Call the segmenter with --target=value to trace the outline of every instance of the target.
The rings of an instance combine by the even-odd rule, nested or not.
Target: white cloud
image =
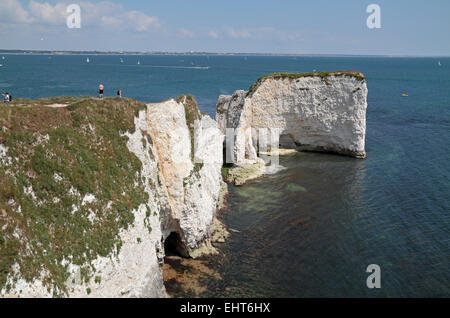
[[[275,28],[271,27],[262,27],[251,29],[243,28],[245,29],[236,29],[232,27],[225,27],[224,29],[229,37],[237,39],[246,39],[269,40],[294,41],[301,40],[301,36],[298,34],[291,33],[279,30]]]
[[[252,35],[248,29],[237,30],[231,27],[226,27],[225,29],[230,37],[235,38],[251,38],[252,36]]]
[[[3,23],[31,23],[32,19],[27,11],[21,5],[18,0],[0,0],[0,20]]]
[[[95,3],[87,1],[75,1],[81,7],[81,16],[82,26],[97,26],[109,28],[127,27],[139,32],[143,32],[147,31],[152,27],[159,27],[158,18],[149,16],[142,12],[134,10],[130,11],[126,11],[122,5],[106,1]],[[48,2],[42,2],[30,0],[27,8],[23,7],[18,0],[0,0],[0,20],[4,23],[27,24],[59,25],[65,27],[68,14],[66,10],[68,5],[74,2],[74,1],[60,1],[53,5]]]
[[[137,11],[130,11],[125,14],[128,20],[128,23],[132,24],[133,25],[136,31],[141,32],[147,31],[149,28],[153,26],[158,27],[159,25],[158,21],[156,17],[151,17],[141,12]]]
[[[58,3],[53,6],[46,2],[42,3],[30,0],[29,5],[29,14],[33,16],[33,22],[39,23],[52,24],[52,25],[63,24],[65,25],[67,15],[66,11],[67,9],[67,5],[62,3]]]
[[[213,30],[212,30],[208,32],[208,36],[212,38],[217,39],[219,38],[219,34]]]
[[[102,16],[101,19],[101,23],[103,26],[110,27],[118,27],[122,26],[123,21],[120,19],[116,17]]]
[[[179,32],[179,34],[183,37],[187,37],[191,38],[195,36],[194,32],[184,28],[181,28]]]

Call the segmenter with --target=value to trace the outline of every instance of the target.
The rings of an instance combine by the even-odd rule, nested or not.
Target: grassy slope
[[[61,295],[67,292],[65,284],[68,275],[64,260],[80,265],[82,278],[89,281],[96,271],[89,263],[99,256],[107,256],[118,252],[122,243],[118,235],[120,230],[129,226],[135,220],[131,211],[147,201],[140,172],[141,165],[137,157],[129,152],[126,143],[128,139],[120,133],[135,131],[134,117],[145,105],[134,100],[108,98],[101,100],[87,97],[81,98],[65,97],[36,100],[16,100],[11,103],[13,107],[0,107],[0,144],[8,148],[7,156],[11,158],[11,164],[0,163],[0,289],[13,287],[6,282],[7,275],[12,273],[11,266],[16,263],[20,266],[20,275],[29,282],[44,271],[44,284],[49,288],[54,287],[54,295]],[[82,199],[87,194],[94,194],[96,201],[82,205]],[[64,108],[51,108],[43,106],[55,103],[70,104]],[[32,189],[33,195],[24,189]],[[95,220],[89,221],[89,215]]]

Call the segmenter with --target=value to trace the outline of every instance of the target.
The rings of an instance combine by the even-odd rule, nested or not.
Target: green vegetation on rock
[[[263,160],[259,159],[256,163],[243,165],[243,166],[226,167],[222,167],[222,177],[225,182],[232,183],[237,186],[243,185],[248,181],[260,177],[264,173],[265,169],[265,164]]]
[[[281,72],[273,73],[268,75],[262,76],[253,84],[251,86],[248,91],[247,96],[251,96],[255,92],[262,82],[268,79],[284,79],[286,78],[291,79],[295,79],[307,77],[319,77],[323,79],[329,86],[330,84],[328,77],[333,76],[350,76],[355,78],[361,81],[365,80],[365,75],[358,71],[321,71],[323,72],[301,73],[293,73]]]
[[[175,99],[178,103],[182,103],[185,109],[185,113],[186,123],[189,129],[191,141],[191,158],[194,162],[194,139],[195,141],[194,134],[195,129],[194,125],[196,120],[200,120],[202,115],[201,114],[198,107],[198,104],[193,96],[189,94],[190,95],[181,95]]]
[[[14,100],[11,107],[0,107],[0,146],[7,151],[0,158],[0,282],[0,289],[11,289],[20,277],[31,283],[36,278],[41,278],[45,286],[57,296],[67,295],[66,282],[69,276],[68,263],[79,265],[83,281],[88,281],[95,271],[90,262],[100,256],[111,256],[118,253],[122,244],[119,233],[130,226],[134,220],[133,210],[148,201],[141,175],[141,164],[137,157],[128,150],[126,132],[135,132],[134,117],[147,106],[132,99],[63,97],[35,100]],[[68,107],[51,108],[50,104],[64,104]],[[13,264],[18,264],[19,272],[13,272]]]
[[[304,187],[294,183],[289,183],[287,186],[287,190],[293,192],[307,192],[307,189]]]

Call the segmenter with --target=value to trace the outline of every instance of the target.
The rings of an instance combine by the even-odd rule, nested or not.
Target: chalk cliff
[[[298,150],[329,152],[361,158],[365,157],[365,140],[367,97],[367,88],[364,75],[354,71],[336,71],[304,74],[288,73],[277,73],[262,77],[252,86],[248,92],[237,91],[231,96],[220,96],[217,105],[216,118],[223,133],[226,134],[226,128],[235,128],[234,160],[236,164],[252,163],[256,160],[257,144],[256,138],[259,128],[274,128],[280,131],[280,146],[294,148]]]
[[[215,121],[200,112],[192,96],[182,96],[159,103],[146,105],[129,99],[110,99],[98,100],[90,98],[57,100],[59,108],[50,108],[56,100],[16,101],[12,108],[0,110],[0,226],[0,297],[166,297],[162,274],[165,241],[170,239],[180,253],[192,257],[215,251],[209,241],[223,183],[221,175],[223,137]]]
[[[152,139],[156,157],[160,167],[161,181],[167,194],[168,211],[163,225],[165,237],[172,232],[181,236],[179,253],[192,256],[196,255],[195,251],[210,234],[210,229],[216,210],[222,183],[221,170],[223,161],[222,152],[223,136],[217,126],[216,122],[207,115],[201,115],[195,102],[191,96],[183,96],[176,100],[171,100],[160,103],[148,105],[148,131]]]
[[[15,99],[9,108],[0,107],[0,297],[166,297],[161,268],[167,243],[184,256],[196,257],[205,253],[216,253],[210,237],[222,237],[211,232],[220,227],[215,216],[218,205],[222,203],[221,193],[226,187],[222,181],[223,145],[226,128],[235,128],[234,145],[230,155],[238,166],[228,174],[229,180],[238,184],[263,173],[266,167],[259,156],[258,130],[262,128],[279,128],[281,146],[302,150],[323,151],[365,158],[365,120],[367,89],[364,76],[357,72],[323,72],[307,74],[276,73],[261,78],[247,91],[236,91],[232,96],[220,96],[217,105],[217,122],[200,112],[194,98],[186,96],[146,105],[131,99],[53,98],[34,101]]]

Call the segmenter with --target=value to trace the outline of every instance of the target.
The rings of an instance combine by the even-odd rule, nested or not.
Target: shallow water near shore
[[[402,212],[395,203],[398,199],[395,189],[397,185],[375,168],[371,171],[370,167],[376,165],[377,158],[360,160],[330,155],[302,153],[283,157],[279,162],[288,168],[275,175],[269,175],[253,181],[242,187],[230,188],[229,209],[224,215],[225,223],[232,229],[230,238],[223,248],[224,256],[213,265],[222,277],[222,281],[212,281],[208,292],[203,296],[232,297],[390,297],[448,296],[448,224],[437,224],[432,215],[438,211],[420,209],[414,202],[429,200],[423,192],[403,204],[408,207]],[[366,267],[370,264],[379,264],[382,270],[382,288],[377,290],[366,288]],[[386,200],[384,206],[377,204],[377,200]]]
[[[13,97],[33,98],[66,95],[95,95],[99,83],[104,82],[106,95],[113,96],[118,88],[124,88],[124,95],[146,102],[154,102],[185,93],[194,94],[202,111],[214,116],[218,94],[231,94],[235,89],[246,89],[260,76],[274,71],[310,72],[316,70],[357,69],[366,74],[369,91],[367,117],[366,159],[362,160],[326,154],[298,153],[280,157],[280,164],[286,168],[252,181],[241,187],[230,187],[229,208],[221,215],[232,235],[221,247],[223,255],[209,260],[209,267],[222,278],[203,281],[207,289],[201,288],[201,296],[236,297],[244,296],[303,297],[413,297],[450,296],[450,154],[450,58],[440,58],[441,68],[433,58],[353,58],[307,57],[175,56],[125,56],[123,65],[117,56],[90,56],[91,63],[86,64],[84,56],[7,55],[0,72],[0,89],[9,90]],[[366,266],[377,263],[381,268],[381,289],[367,289],[366,284]]]

